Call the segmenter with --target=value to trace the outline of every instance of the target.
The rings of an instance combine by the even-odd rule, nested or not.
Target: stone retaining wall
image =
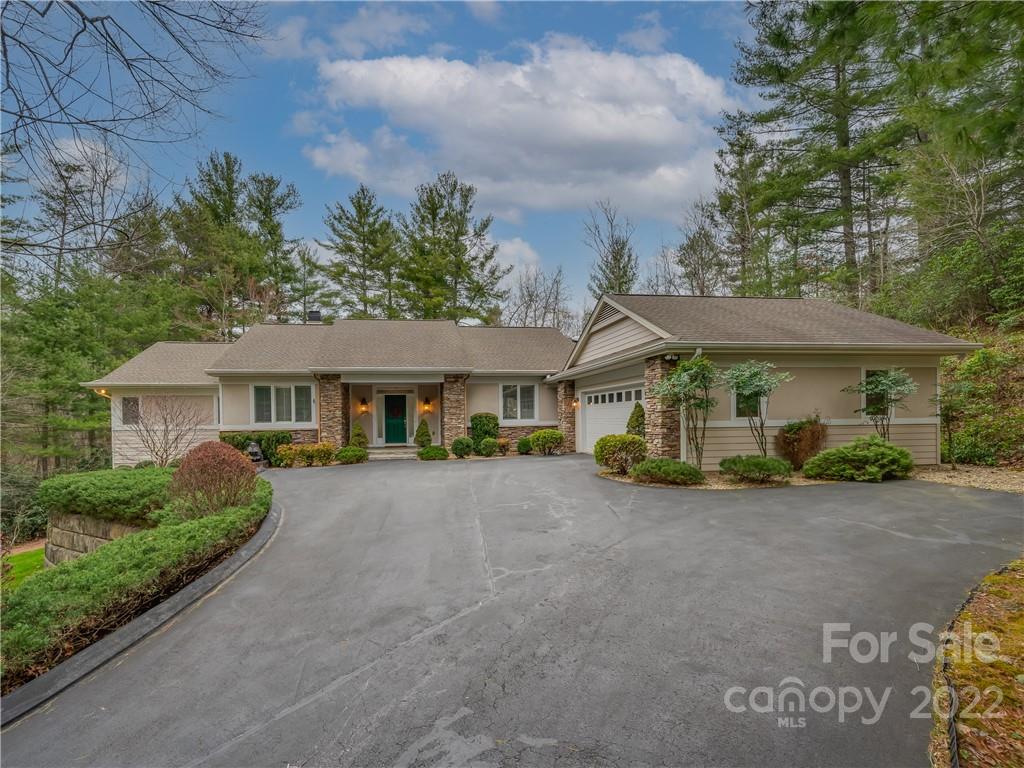
[[[51,513],[48,520],[47,537],[44,553],[44,563],[49,567],[94,551],[101,546],[117,538],[142,530],[142,528],[112,521],[103,520],[77,514]]]

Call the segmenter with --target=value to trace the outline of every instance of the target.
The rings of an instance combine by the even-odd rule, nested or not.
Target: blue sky
[[[746,32],[741,3],[486,3],[387,4],[281,3],[267,5],[269,41],[246,61],[249,75],[228,85],[211,105],[219,112],[194,143],[178,148],[160,170],[171,182],[180,182],[210,150],[229,150],[240,156],[247,170],[275,173],[298,186],[304,206],[287,221],[289,235],[312,240],[323,235],[324,205],[347,197],[361,181],[375,190],[386,205],[405,211],[414,186],[449,168],[479,188],[479,213],[494,212],[493,234],[508,263],[563,266],[578,303],[582,303],[592,255],[582,243],[582,222],[589,202],[609,197],[638,224],[636,244],[643,260],[674,239],[682,206],[713,186],[714,128],[721,110],[735,108],[745,96],[730,81],[735,39]]]

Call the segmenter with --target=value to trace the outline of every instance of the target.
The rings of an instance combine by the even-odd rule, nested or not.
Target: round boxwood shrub
[[[635,465],[647,458],[647,446],[644,438],[637,435],[619,434],[604,435],[596,441],[594,449],[594,456],[596,463],[606,467],[619,474],[626,474]]]
[[[465,458],[470,455],[473,449],[473,441],[468,437],[463,436],[454,439],[451,446],[451,450],[454,455],[459,458]]]
[[[517,442],[517,454],[526,455],[532,453],[533,448],[531,440],[529,437],[522,437]]]
[[[352,445],[337,450],[334,458],[339,463],[345,465],[363,463],[368,461],[369,456],[368,452],[365,448]]]
[[[358,421],[353,424],[350,437],[349,446],[365,449],[369,446],[369,440],[367,435],[361,424]]]
[[[563,433],[556,429],[540,429],[531,434],[530,438],[532,449],[543,455],[553,455],[561,448],[564,442],[564,437]]]
[[[421,448],[424,448],[431,445],[432,439],[428,423],[424,417],[420,421],[415,432],[414,439],[414,443]]]
[[[435,460],[445,460],[449,458],[449,452],[444,446],[436,445],[432,445],[420,449],[417,453],[418,459],[426,461]]]
[[[722,459],[720,463],[720,469],[722,473],[741,481],[761,483],[788,478],[792,473],[792,467],[788,461],[774,457],[765,457],[758,455],[738,455]]]
[[[480,453],[480,445],[483,440],[489,438],[497,438],[499,434],[499,422],[497,414],[486,412],[480,412],[471,415],[470,419],[471,435],[475,452]]]
[[[876,435],[866,437],[858,437],[848,444],[823,451],[807,461],[803,469],[804,475],[810,478],[878,482],[892,478],[906,478],[913,468],[913,460],[908,450],[891,444]]]
[[[209,441],[200,444],[186,453],[179,468],[175,470],[169,487],[170,497],[196,516],[216,513],[229,507],[248,505],[252,500],[257,482],[257,476],[252,462],[238,451],[225,443],[217,441]]]
[[[703,474],[699,469],[688,463],[668,458],[658,458],[654,459],[647,459],[636,464],[629,470],[629,474],[632,478],[644,482],[653,482],[680,485],[690,485],[702,483],[705,479]]]
[[[493,457],[498,450],[498,439],[488,437],[480,441],[478,451],[479,455],[486,457]]]

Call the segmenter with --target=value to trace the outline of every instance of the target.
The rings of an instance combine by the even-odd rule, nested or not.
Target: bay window
[[[252,386],[253,400],[253,424],[284,423],[288,424],[299,423],[311,423],[313,419],[312,385],[256,385]]]

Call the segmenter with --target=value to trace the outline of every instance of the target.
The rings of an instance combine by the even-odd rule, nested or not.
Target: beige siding
[[[441,440],[440,421],[440,415],[441,405],[438,384],[419,384],[418,389],[418,398],[416,422],[413,426],[414,431],[422,418],[426,419],[431,432],[432,440],[435,444],[439,444]],[[424,412],[424,398],[429,398],[431,402],[431,413]]]
[[[258,378],[222,378],[220,388],[222,401],[221,406],[221,423],[226,430],[253,429],[267,430],[284,429],[315,429],[317,425],[317,417],[319,396],[316,381],[311,377],[262,377]],[[251,423],[252,413],[250,398],[252,384],[267,385],[283,385],[308,384],[313,386],[314,416],[312,424],[262,424],[255,425]]]
[[[495,382],[488,382],[484,383],[467,383],[467,420],[472,414],[483,412],[499,415],[499,384]]]
[[[539,404],[538,417],[543,422],[553,422],[557,421],[557,387],[542,384],[538,388],[538,398]]]
[[[769,400],[768,416],[773,419],[796,420],[818,412],[823,417],[839,419],[857,418],[856,409],[860,407],[860,395],[843,392],[843,388],[856,384],[860,377],[860,368],[848,367],[815,368],[805,367],[795,367],[788,370],[794,377],[792,381],[783,383]]]
[[[467,382],[467,423],[472,414],[483,412],[497,414],[501,419],[500,406],[500,388],[502,383],[516,384],[533,383],[537,384],[537,425],[548,425],[557,422],[557,386],[544,384],[540,377],[526,379],[519,377],[512,377],[505,379],[498,377],[474,377]]]
[[[752,454],[757,452],[756,444],[748,427],[744,425],[733,427],[717,427],[708,429],[704,449],[703,470],[717,470],[720,460],[725,457],[741,454]],[[933,424],[892,424],[891,429],[891,442],[909,449],[916,464],[937,464],[938,436],[938,426]],[[876,434],[872,425],[829,425],[826,449],[850,442],[855,436]],[[776,455],[774,448],[774,437],[778,427],[767,427],[768,455]]]
[[[644,363],[639,363],[602,372],[597,374],[579,378],[575,380],[576,392],[599,387],[609,384],[627,383],[637,381],[643,382],[644,376]]]
[[[905,369],[918,385],[918,391],[905,400],[906,409],[900,407],[896,412],[896,417],[920,418],[934,416],[936,415],[936,405],[930,400],[936,395],[937,372],[936,368],[913,367]]]
[[[114,467],[129,465],[134,465],[143,460],[152,460],[152,456],[143,446],[134,432],[126,429],[112,430],[112,463]],[[219,439],[219,430],[215,428],[205,428],[197,431],[193,439],[184,446],[183,453],[192,447],[206,441],[215,441]]]
[[[240,382],[224,381],[221,386],[222,396],[222,423],[229,425],[246,425],[250,422],[251,414],[249,384]]]
[[[350,384],[350,397],[352,420],[353,424],[357,422],[361,425],[371,443],[373,442],[373,408],[374,402],[373,398],[372,385],[368,384]],[[364,397],[367,404],[365,413],[361,413],[361,401]]]
[[[591,332],[574,363],[577,365],[649,342],[660,339],[658,335],[645,326],[629,317],[622,318]]]

